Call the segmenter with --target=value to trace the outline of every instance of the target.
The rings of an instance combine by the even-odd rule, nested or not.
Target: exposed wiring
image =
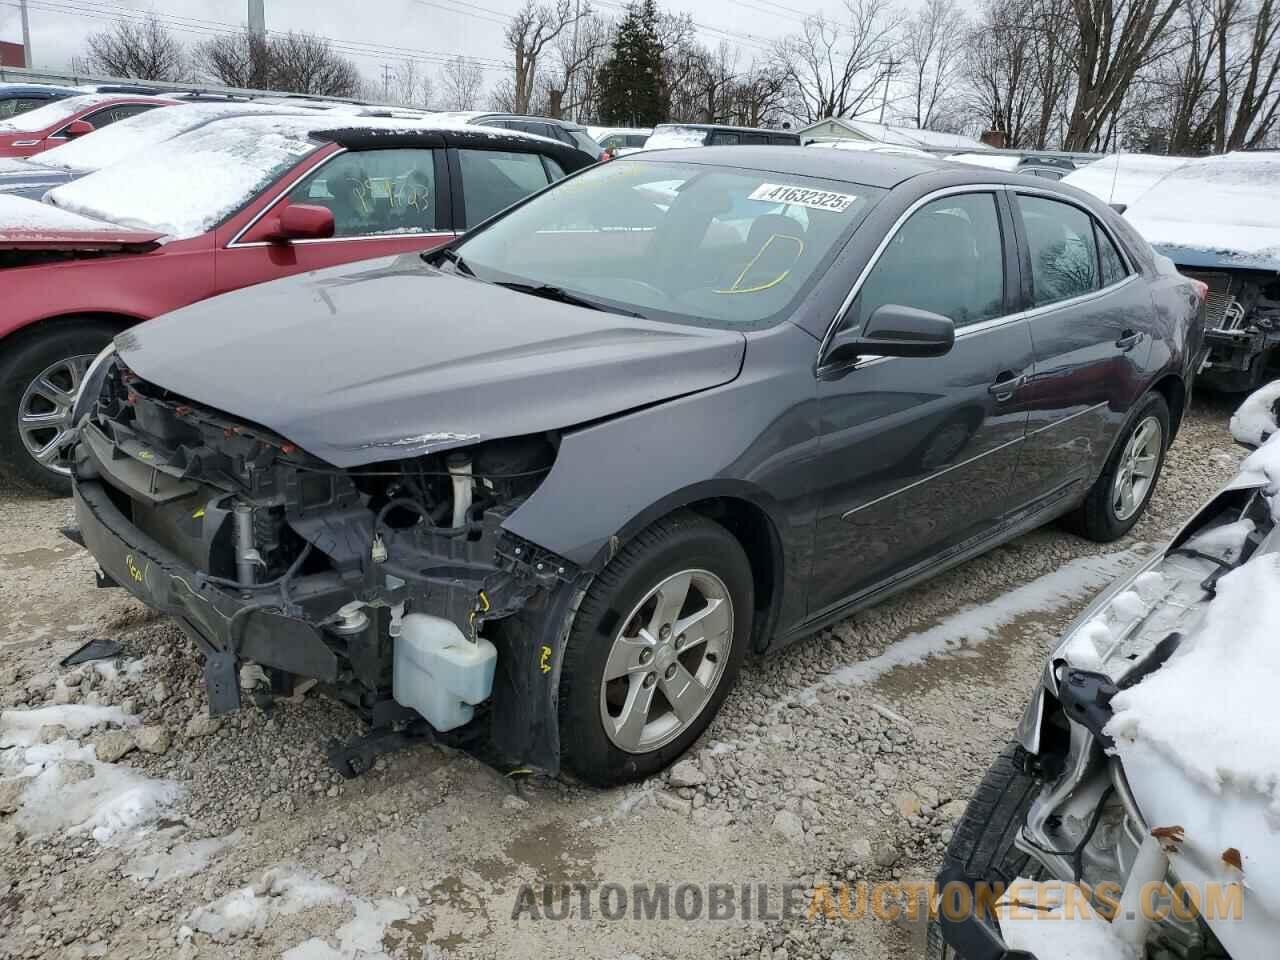
[[[1038,851],[1047,855],[1071,858],[1074,882],[1080,882],[1083,878],[1083,852],[1099,825],[1106,808],[1106,802],[1114,791],[1114,785],[1108,785],[1101,795],[1084,834],[1079,843],[1072,850],[1055,850],[1042,846],[1023,833],[1023,839]]]
[[[278,587],[287,587],[288,582],[295,576],[313,549],[313,544],[308,541],[298,556],[282,575],[272,580],[253,584],[242,584],[235,580],[219,577],[209,574],[199,574],[198,579],[217,585],[248,591],[259,591],[271,589]]]

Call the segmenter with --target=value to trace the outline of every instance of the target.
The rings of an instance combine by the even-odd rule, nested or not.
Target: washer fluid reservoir
[[[488,698],[492,690],[497,654],[495,646],[483,637],[471,643],[452,621],[426,614],[412,613],[403,617],[399,636],[394,639],[393,694],[395,701],[418,712],[438,731],[446,731],[464,725],[472,719],[475,705]]]

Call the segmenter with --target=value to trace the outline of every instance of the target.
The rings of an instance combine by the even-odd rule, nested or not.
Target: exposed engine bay
[[[555,730],[542,730],[524,700],[549,697],[549,654],[537,650],[536,630],[567,602],[578,572],[572,565],[502,530],[503,523],[549,474],[560,438],[554,433],[495,440],[445,452],[338,470],[269,431],[201,406],[141,380],[114,357],[93,410],[80,426],[74,465],[80,534],[102,565],[101,585],[120,585],[176,618],[205,654],[209,711],[216,715],[240,708],[239,665],[250,661],[265,668],[275,687],[288,691],[295,677],[313,678],[379,729],[425,717],[436,733],[463,727],[497,704],[492,733],[503,754],[554,767]],[[521,625],[499,625],[520,613]]]
[[[1201,377],[1206,385],[1227,392],[1244,392],[1255,388],[1265,381],[1276,347],[1280,345],[1280,278],[1273,272],[1253,270],[1203,270],[1183,269],[1181,273],[1207,284],[1209,290],[1206,300],[1206,342],[1210,349]]]

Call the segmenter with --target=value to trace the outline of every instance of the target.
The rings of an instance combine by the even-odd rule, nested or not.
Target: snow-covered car
[[[1190,162],[1190,158],[1155,155],[1122,153],[1110,155],[1080,168],[1066,175],[1062,182],[1090,193],[1123,212],[1143,194],[1168,174]]]
[[[793,131],[738,127],[714,124],[658,124],[644,144],[644,150],[684,148],[700,146],[743,145],[748,146],[771,145],[800,145],[799,135]]]
[[[649,128],[587,127],[587,131],[590,137],[599,143],[609,157],[621,156],[643,148],[653,129]]]
[[[947,157],[949,161],[964,163],[1053,180],[1060,180],[1076,169],[1076,164],[1069,158],[1052,154],[1036,153],[1021,154],[1009,153],[983,152],[956,154]]]
[[[810,141],[803,145],[808,147],[903,156],[926,157],[933,156],[926,151],[900,144],[887,143],[849,138],[829,138]]]
[[[970,803],[946,851],[939,884],[995,897],[1007,883],[1021,905],[1079,893],[1073,917],[1062,908],[1013,916],[1010,898],[990,916],[941,914],[929,931],[928,958],[1011,956],[1050,960],[1084,956],[1096,960],[1235,957],[1239,960],[1273,956],[1280,915],[1280,837],[1275,824],[1280,802],[1280,727],[1271,716],[1280,671],[1280,530],[1275,521],[1280,508],[1279,380],[1254,393],[1238,410],[1230,426],[1237,441],[1254,449],[1235,478],[1134,574],[1110,587],[1075,621],[1051,653],[1013,742],[998,756]],[[1178,908],[1161,898],[1167,891],[1181,891]]]
[[[1248,392],[1273,377],[1280,330],[1280,152],[1247,152],[1204,158],[1178,166],[1134,200],[1124,215],[1157,251],[1172,260],[1182,273],[1208,285],[1206,339],[1210,351],[1200,379],[1204,385],[1226,392]]]

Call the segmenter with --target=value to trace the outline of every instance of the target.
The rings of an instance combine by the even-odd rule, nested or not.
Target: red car
[[[11,477],[61,493],[70,492],[69,477],[63,458],[72,401],[85,368],[111,339],[128,326],[203,299],[286,275],[374,257],[428,249],[596,159],[566,144],[512,131],[400,121],[318,115],[242,117],[216,121],[153,147],[144,159],[131,159],[51,190],[42,201],[0,195],[0,284],[5,292],[0,314],[0,467]]]
[[[87,94],[58,100],[0,122],[0,157],[27,157],[63,144],[109,124],[149,110],[172,105],[179,101],[152,96],[109,94]]]

